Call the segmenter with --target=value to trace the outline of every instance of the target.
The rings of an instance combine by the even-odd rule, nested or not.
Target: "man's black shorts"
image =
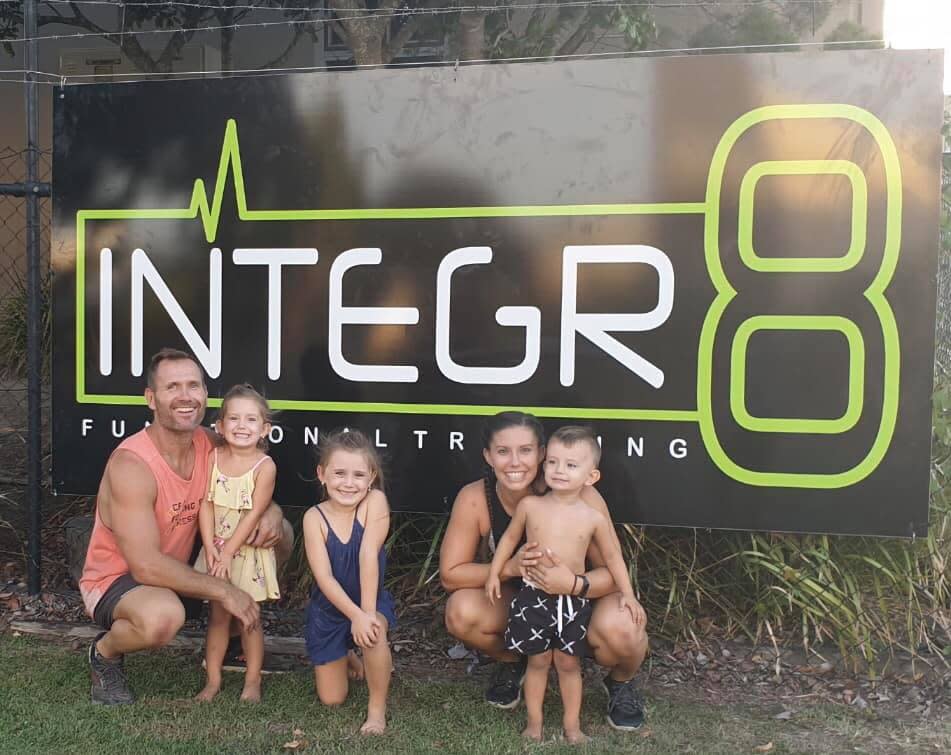
[[[114,610],[122,596],[142,585],[134,579],[130,573],[125,573],[116,579],[105,592],[96,605],[93,612],[93,621],[103,629],[110,630],[114,621]],[[186,620],[193,620],[200,617],[203,603],[201,599],[178,595],[185,609]],[[201,539],[196,537],[188,563],[194,565],[201,548]]]
[[[120,599],[129,592],[141,586],[130,574],[126,573],[117,578],[106,591],[96,605],[93,614],[93,619],[95,623],[105,630],[110,630],[114,621],[114,610]],[[186,620],[199,618],[203,601],[197,598],[186,597],[178,595],[185,609]]]

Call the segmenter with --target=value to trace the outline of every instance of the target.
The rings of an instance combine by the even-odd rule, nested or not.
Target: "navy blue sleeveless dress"
[[[351,622],[323,594],[315,582],[306,614],[305,638],[308,654],[314,666],[330,663],[346,656],[348,651],[355,647],[351,632]],[[361,593],[359,567],[359,555],[365,529],[355,514],[349,542],[344,543],[339,540],[323,511],[315,506],[327,525],[327,537],[326,546],[333,575],[351,600],[359,606],[361,602]],[[377,597],[377,611],[387,619],[390,632],[396,624],[395,608],[393,598],[383,587],[386,562],[385,550],[381,547],[378,558],[379,578]]]

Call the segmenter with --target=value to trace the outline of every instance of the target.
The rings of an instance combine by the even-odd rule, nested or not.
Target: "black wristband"
[[[573,585],[569,594],[571,595],[575,595],[576,594],[576,590],[578,583],[578,575],[572,575],[574,576],[574,580]]]
[[[579,593],[578,592],[578,597],[585,598],[590,588],[590,582],[585,573],[581,574],[576,576],[576,578],[580,578],[582,582],[582,587]]]

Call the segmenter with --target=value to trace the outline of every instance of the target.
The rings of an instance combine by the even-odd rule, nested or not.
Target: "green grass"
[[[335,752],[556,753],[578,751],[551,740],[558,731],[560,707],[556,693],[550,692],[546,706],[546,744],[526,746],[519,737],[523,711],[503,712],[489,708],[481,700],[482,681],[437,671],[397,672],[391,694],[389,733],[383,738],[363,739],[356,733],[365,713],[365,687],[357,685],[347,703],[339,709],[324,709],[314,698],[312,676],[306,670],[265,679],[265,702],[255,708],[238,703],[241,675],[228,674],[222,697],[210,705],[197,706],[188,699],[200,688],[201,674],[195,655],[164,653],[134,655],[127,660],[129,674],[140,700],[135,706],[113,709],[94,707],[88,701],[88,674],[83,651],[25,638],[1,637],[0,642],[0,753],[242,753]],[[689,690],[661,690],[650,696],[648,728],[642,733],[624,735],[611,731],[604,722],[604,696],[587,684],[582,721],[594,741],[583,752],[696,753],[755,752],[754,748],[773,742],[772,753],[942,751],[951,749],[951,727],[938,717],[912,724],[877,719],[842,707],[806,706],[790,721],[775,721],[775,706],[732,703],[720,695],[713,704],[690,698]],[[298,750],[284,749],[293,739],[306,743]]]

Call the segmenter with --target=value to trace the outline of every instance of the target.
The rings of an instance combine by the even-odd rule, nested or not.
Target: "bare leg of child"
[[[347,668],[347,658],[343,657],[329,663],[314,667],[316,692],[322,704],[331,707],[340,705],[347,699],[349,688]]]
[[[542,741],[543,712],[542,711],[545,693],[548,681],[548,673],[552,660],[552,650],[528,657],[526,673],[523,688],[527,717],[526,726],[522,733],[523,737],[536,741]]]
[[[367,718],[360,730],[363,735],[377,735],[385,733],[386,723],[387,696],[393,669],[391,652],[388,640],[388,623],[383,615],[377,612],[377,617],[381,624],[380,634],[376,643],[371,647],[363,649],[365,670],[368,688],[368,705]]]
[[[581,730],[580,717],[583,683],[579,658],[554,650],[554,664],[557,671],[564,712],[563,727],[565,740],[570,744],[582,744],[590,739]]]
[[[348,679],[356,681],[365,679],[365,670],[363,660],[354,650],[349,650],[347,657],[347,669]]]
[[[240,699],[244,701],[258,703],[261,699],[261,681],[264,651],[264,641],[263,630],[259,626],[249,632],[241,630],[242,647],[246,662],[246,670],[243,689]]]
[[[203,690],[196,696],[195,700],[205,702],[213,700],[220,690],[223,660],[227,649],[229,634],[230,615],[219,602],[209,601],[209,614],[206,644],[206,663],[207,683]]]

